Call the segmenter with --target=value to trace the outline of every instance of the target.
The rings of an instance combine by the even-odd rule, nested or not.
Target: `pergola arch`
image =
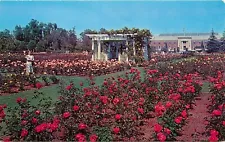
[[[133,44],[132,43],[133,47],[134,54],[135,56],[135,49],[134,42],[135,42],[133,37],[138,34],[136,33],[132,34],[98,34],[87,34],[85,35],[92,39],[92,60],[108,60],[109,54],[113,52],[110,51],[112,45],[111,44],[112,42],[125,41],[126,51],[128,50],[128,42],[131,40]],[[128,55],[126,53],[122,53],[118,51],[118,47],[117,45],[116,53],[118,57],[118,61],[128,61]],[[101,52],[101,47],[102,49],[101,42],[104,41],[108,41],[109,43],[108,49],[102,51],[108,51],[110,52],[108,53],[104,52]],[[97,48],[95,45],[96,41],[97,43]]]

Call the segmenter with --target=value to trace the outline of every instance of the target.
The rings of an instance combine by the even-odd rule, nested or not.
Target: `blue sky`
[[[168,2],[164,1],[156,2],[151,1],[131,2],[126,1],[108,2],[107,1],[95,2],[91,1],[81,2],[76,1],[70,2],[63,1],[59,2],[54,1],[50,2],[0,2],[0,30],[8,29],[13,30],[16,24],[17,25],[25,26],[32,18],[42,22],[54,22],[58,24],[58,26],[66,29],[70,29],[75,26],[77,33],[79,33],[88,28],[98,30],[102,27],[108,29],[118,29],[126,26],[131,28],[133,27],[150,29],[153,34],[178,32],[182,32],[184,27],[186,32],[210,32],[213,27],[216,32],[222,33],[225,29],[225,4],[220,0],[217,1],[187,1],[183,2],[179,1],[175,2]]]

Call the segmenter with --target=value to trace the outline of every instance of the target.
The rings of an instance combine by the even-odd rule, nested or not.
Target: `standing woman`
[[[32,66],[34,61],[34,57],[35,56],[31,55],[31,51],[28,51],[28,56],[27,54],[25,58],[27,59],[26,66],[26,74],[31,75],[29,74],[33,73],[33,66]]]

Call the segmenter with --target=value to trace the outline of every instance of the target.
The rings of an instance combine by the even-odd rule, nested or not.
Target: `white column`
[[[129,61],[128,56],[128,40],[126,40],[126,62],[128,62]]]
[[[134,38],[133,40],[133,45],[134,57],[136,54],[135,45]]]
[[[92,38],[92,53],[93,51],[92,56],[92,61],[94,61],[94,56],[95,52],[94,47],[94,40]]]
[[[183,46],[183,41],[181,41],[181,46],[182,46],[181,50],[184,51]]]
[[[118,53],[118,60],[120,63],[120,53]]]
[[[191,39],[189,40],[190,44],[190,49],[193,50],[192,45],[191,41],[192,43]]]
[[[101,57],[100,59],[101,53],[100,55],[101,51],[101,40],[98,40],[98,58],[100,61]]]

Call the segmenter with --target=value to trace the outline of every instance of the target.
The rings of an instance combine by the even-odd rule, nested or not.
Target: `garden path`
[[[157,124],[157,119],[155,116],[154,118],[150,118],[146,120],[146,125],[142,126],[141,128],[144,134],[143,136],[144,140],[149,141],[153,141],[154,139],[153,135],[154,133],[154,125]]]
[[[183,127],[182,136],[177,137],[177,140],[180,141],[204,141],[208,139],[205,133],[206,129],[205,128],[207,124],[207,121],[205,121],[205,118],[210,116],[209,112],[208,114],[208,109],[207,107],[210,103],[208,99],[210,97],[210,93],[206,93],[204,92],[203,94],[202,92],[196,101],[196,106],[194,106],[194,109],[189,112],[191,113],[188,113],[192,116],[189,116],[187,124]]]

